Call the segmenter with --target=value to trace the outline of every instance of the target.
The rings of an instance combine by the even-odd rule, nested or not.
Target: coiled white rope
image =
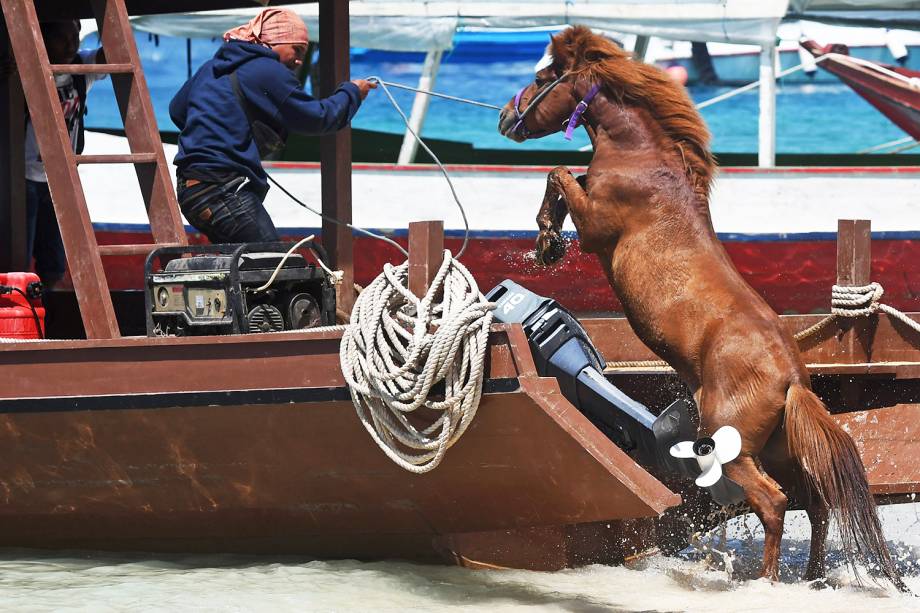
[[[441,462],[447,449],[459,439],[476,414],[482,391],[485,358],[494,303],[486,302],[470,272],[446,251],[444,260],[426,295],[420,299],[408,290],[408,262],[395,266],[386,263],[383,271],[358,297],[340,346],[341,367],[359,417],[367,430],[386,455],[402,468],[417,474],[428,472]],[[433,387],[443,381],[445,390],[433,392]]]

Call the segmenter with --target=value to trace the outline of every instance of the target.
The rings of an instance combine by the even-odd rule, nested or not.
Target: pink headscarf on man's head
[[[299,16],[289,9],[273,8],[268,8],[263,10],[246,24],[230,30],[224,33],[224,41],[237,40],[268,46],[280,44],[307,44],[308,40],[307,26]]]

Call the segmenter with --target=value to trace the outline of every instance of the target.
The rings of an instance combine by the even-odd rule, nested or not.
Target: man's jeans
[[[63,277],[66,269],[66,257],[62,239],[51,197],[47,183],[26,180],[26,243],[28,262],[35,258],[35,270],[46,287],[51,287]]]
[[[207,236],[211,243],[275,242],[281,240],[270,217],[262,204],[262,199],[247,183],[240,188],[241,178],[222,185],[211,183],[197,183],[189,188],[185,179],[179,178],[177,189],[177,195],[183,215],[194,227]]]

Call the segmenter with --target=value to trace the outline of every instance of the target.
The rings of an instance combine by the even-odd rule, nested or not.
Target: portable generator
[[[145,264],[146,293],[145,294],[147,336],[168,336],[217,335],[271,332],[302,329],[334,324],[336,310],[334,284],[325,271],[299,253],[287,253],[294,243],[249,243],[237,244],[167,247],[155,250],[149,255]],[[310,241],[303,245],[325,264],[327,259],[322,247]],[[155,261],[165,262],[161,269],[152,270]]]

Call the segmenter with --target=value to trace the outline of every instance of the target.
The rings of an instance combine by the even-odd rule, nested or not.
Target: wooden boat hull
[[[618,563],[657,545],[656,518],[681,499],[601,435],[560,393],[556,381],[537,377],[522,331],[516,326],[495,326],[490,357],[490,376],[475,422],[437,470],[423,476],[406,473],[388,461],[359,424],[336,366],[338,339],[335,333],[306,333],[228,337],[0,344],[0,545],[25,547],[293,553],[326,558],[399,558],[446,561],[476,568],[504,567],[554,569],[589,563]],[[816,389],[858,443],[874,493],[893,501],[920,492],[920,469],[914,460],[920,451],[920,357],[907,328],[883,315],[848,328],[832,326],[804,346]],[[615,368],[607,373],[620,388],[655,409],[687,391],[673,373],[652,368]],[[617,359],[644,360],[654,358],[621,319],[587,319],[584,324],[602,352]],[[817,316],[797,316],[784,320],[793,332],[813,324]]]
[[[494,331],[489,380],[475,422],[436,470],[420,476],[403,471],[383,455],[358,420],[337,366],[338,336],[332,333],[257,335],[203,339],[133,339],[0,345],[0,545],[24,547],[294,553],[326,558],[403,558],[541,569],[560,568],[586,562],[613,562],[652,545],[653,540],[613,539],[605,545],[587,537],[617,520],[656,517],[681,500],[608,440],[561,396],[556,380],[537,378],[520,327]],[[603,529],[620,536],[623,527]]]

